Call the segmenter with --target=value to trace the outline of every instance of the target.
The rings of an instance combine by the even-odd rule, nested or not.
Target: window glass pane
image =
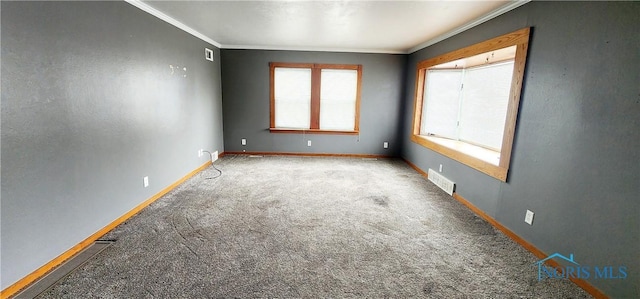
[[[310,125],[311,82],[311,69],[299,68],[278,68],[274,68],[274,87],[275,109],[275,127],[282,128],[309,129]]]
[[[466,69],[464,79],[463,99],[460,114],[460,140],[466,141],[494,149],[499,151],[501,148],[506,117],[514,62],[510,61],[505,63],[500,63],[484,66]]]
[[[355,128],[357,85],[358,74],[357,70],[321,69],[321,76],[320,117],[320,130],[342,130],[353,131]]]
[[[437,136],[457,139],[457,125],[459,109],[460,96],[460,92],[462,81],[462,70],[428,70],[426,74],[424,90],[422,119],[420,131],[420,135],[428,135],[432,134]]]

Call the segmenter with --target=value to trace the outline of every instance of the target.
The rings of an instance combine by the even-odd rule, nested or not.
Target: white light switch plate
[[[148,176],[144,176],[146,177],[143,177],[143,185],[145,188],[149,186],[149,180]]]

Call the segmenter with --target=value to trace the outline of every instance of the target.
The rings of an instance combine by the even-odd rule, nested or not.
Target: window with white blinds
[[[320,113],[319,126],[320,130],[354,130],[356,111],[356,104],[358,80],[357,70],[327,69],[321,69]]]
[[[281,128],[310,129],[311,89],[311,70],[300,68],[276,68],[274,75],[274,85],[275,109],[278,113],[275,116],[275,126]]]
[[[424,86],[423,120],[420,129],[421,135],[441,137],[463,141],[497,151],[501,149],[508,104],[514,61],[509,61],[468,68],[454,69],[433,69],[427,70]]]
[[[275,132],[305,132],[357,134],[359,130],[359,109],[361,70],[361,65],[304,64],[286,63],[271,63],[271,122],[270,131]]]
[[[510,61],[505,63],[500,63],[472,68],[465,70],[464,74],[462,99],[460,107],[459,139],[473,144],[477,144],[497,151],[501,149],[506,117],[514,62]]]
[[[460,94],[462,82],[462,70],[428,70],[425,82],[423,112],[423,121],[421,125],[421,135],[433,135],[453,139],[457,139],[457,127],[461,94]]]
[[[517,116],[526,63],[530,28],[527,27],[418,62],[416,67],[414,109],[410,141],[502,181],[506,182],[516,130]]]

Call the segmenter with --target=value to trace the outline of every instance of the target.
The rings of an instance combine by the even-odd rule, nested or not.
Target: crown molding
[[[474,20],[446,33],[436,37],[407,50],[405,54],[410,54],[444,40],[474,27],[499,16],[523,5],[530,2],[532,0],[514,0],[514,1]]]
[[[196,37],[217,47],[222,48],[221,44],[208,37],[192,28],[158,10],[139,0],[124,0],[128,3],[168,23]]]
[[[325,52],[334,52],[357,53],[398,54],[407,54],[407,52],[402,50],[384,49],[380,49],[338,48],[307,47],[281,46],[268,46],[246,45],[223,45],[221,49],[234,49],[257,50],[265,50],[298,51]]]

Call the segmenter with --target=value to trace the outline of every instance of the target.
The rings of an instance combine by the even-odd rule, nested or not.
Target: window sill
[[[506,182],[506,178],[508,169],[500,166],[500,152],[493,151],[488,149],[473,145],[465,142],[430,136],[412,135],[412,141],[441,154],[457,161],[495,178],[502,181]]]
[[[460,141],[444,138],[429,136],[419,136],[437,144],[438,144],[460,152],[467,155],[472,156],[479,159],[491,164],[498,166],[500,157],[500,152],[495,151],[468,143]]]
[[[360,131],[353,131],[331,130],[308,129],[293,129],[275,128],[271,128],[269,129],[271,133],[283,133],[306,134],[324,134],[345,135],[358,135]]]

